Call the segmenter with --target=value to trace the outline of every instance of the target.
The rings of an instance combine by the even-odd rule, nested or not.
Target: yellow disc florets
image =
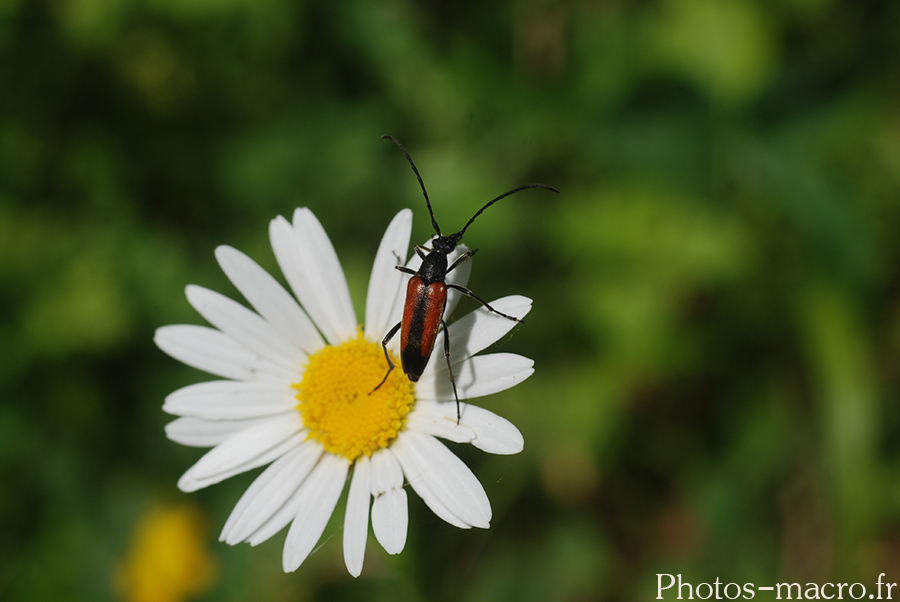
[[[357,337],[337,346],[328,346],[310,356],[301,382],[292,386],[297,389],[298,409],[309,432],[309,437],[318,440],[329,453],[345,457],[352,462],[362,454],[369,455],[381,448],[387,447],[405,427],[406,418],[415,403],[414,386],[398,366],[377,390],[372,391],[384,377],[387,367],[381,345],[366,340],[360,331]]]

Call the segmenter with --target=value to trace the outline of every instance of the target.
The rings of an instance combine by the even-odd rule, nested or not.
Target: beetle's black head
[[[448,237],[439,235],[438,237],[433,240],[431,244],[432,250],[447,255],[452,252],[453,252],[457,244],[457,239],[454,238],[455,235]]]

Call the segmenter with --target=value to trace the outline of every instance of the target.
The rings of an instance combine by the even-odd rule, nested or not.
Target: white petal
[[[344,485],[350,462],[343,458],[326,453],[322,457],[316,467],[297,492],[296,498],[296,506],[299,510],[292,523],[285,542],[283,557],[283,567],[286,573],[296,570],[309,554],[322,534],[337,502]]]
[[[278,332],[308,354],[313,353],[324,346],[324,341],[307,315],[289,293],[267,272],[245,254],[231,247],[221,246],[216,249],[215,253],[220,266],[235,286],[260,315],[268,321]]]
[[[307,270],[315,282],[321,282],[323,286],[316,288],[320,301],[324,303],[333,316],[332,322],[339,333],[341,342],[355,333],[358,324],[349,291],[348,284],[334,248],[326,232],[311,210],[307,208],[299,208],[294,210],[293,223],[300,244],[307,247],[310,252],[304,256],[308,263]]]
[[[163,410],[173,415],[191,416],[212,420],[236,420],[276,414],[290,410],[297,405],[296,391],[290,387],[268,383],[246,382],[228,380],[207,382],[190,385],[177,390],[166,397]]]
[[[230,337],[218,330],[202,326],[188,325],[172,325],[157,328],[153,341],[164,352],[185,364],[217,376],[238,380],[263,380],[280,383],[292,383],[299,372],[293,372],[271,362],[236,342]]]
[[[463,413],[463,423],[475,431],[477,437],[471,442],[475,447],[489,453],[504,455],[520,453],[524,447],[524,439],[520,431],[509,421],[485,409],[469,404],[468,411]]]
[[[252,546],[255,546],[270,539],[273,536],[287,526],[296,516],[300,509],[299,504],[298,492],[295,491],[294,495],[274,513],[255,531],[244,539]]]
[[[490,503],[483,488],[469,468],[442,444],[433,437],[416,432],[406,431],[395,442],[391,449],[398,458],[407,480],[417,493],[426,492],[422,499],[442,518],[447,519],[439,510],[445,509],[461,523],[481,528],[488,528],[491,516]],[[454,525],[459,522],[447,521]],[[435,501],[440,502],[440,509]]]
[[[249,428],[270,420],[272,416],[235,420],[210,420],[191,416],[180,418],[169,423],[165,427],[166,436],[174,442],[191,447],[212,447],[219,444],[238,433]],[[292,409],[290,413],[297,413]]]
[[[280,216],[272,221],[270,227],[270,239],[278,262],[295,295],[329,343],[339,344],[354,335],[357,324],[347,283],[333,246],[324,230],[311,211],[305,208],[295,210],[293,226]]]
[[[350,574],[355,577],[360,576],[363,566],[368,529],[369,509],[369,503],[371,495],[371,466],[368,458],[363,456],[355,462],[346,506],[343,537],[343,546],[345,563]]]
[[[446,522],[461,529],[468,529],[472,526],[463,521],[452,513],[446,506],[437,494],[436,495],[426,481],[419,480],[414,484],[410,483],[413,489],[431,510],[434,514]]]
[[[407,428],[412,431],[423,433],[460,443],[471,443],[476,437],[476,433],[462,421],[457,425],[456,406],[455,402],[446,403],[433,401],[420,400],[415,403],[414,409],[407,418]],[[445,406],[452,406],[452,416],[445,414]],[[466,404],[460,403],[460,412],[466,411]]]
[[[239,433],[221,443],[208,452],[181,477],[177,486],[183,491],[188,492],[200,489],[251,469],[273,461],[300,443],[305,438],[300,433],[302,429],[302,422],[298,411],[286,415],[272,418]]]
[[[459,399],[469,399],[493,394],[510,388],[522,382],[534,372],[532,360],[516,354],[497,353],[472,357],[453,368]],[[454,400],[452,385],[447,375],[446,362],[438,361],[439,366],[430,374],[423,374],[416,387],[416,394],[420,399],[445,401]]]
[[[404,478],[400,465],[393,453],[386,449],[373,454],[371,460],[372,471],[371,482],[374,499],[371,512],[373,531],[378,541],[388,554],[399,554],[403,549],[407,538],[408,514],[407,495],[403,486]]]
[[[195,285],[187,285],[186,295],[189,302],[207,321],[237,342],[253,352],[290,371],[294,371],[302,364],[306,354],[297,346],[285,338],[260,316],[231,299],[209,289]]]
[[[449,524],[462,529],[469,529],[473,526],[457,517],[443,502],[438,494],[436,494],[426,482],[421,482],[413,488],[434,514]]]
[[[457,413],[455,402],[438,402],[418,401],[406,424],[409,429],[458,442],[468,442],[480,449],[489,453],[507,455],[521,452],[524,446],[524,440],[519,430],[509,421],[481,407],[464,403],[460,403],[461,417],[460,425],[456,425]]]
[[[504,336],[518,324],[489,310],[482,306],[449,325],[451,356],[451,363],[455,365],[483,350]],[[529,312],[533,303],[530,298],[514,295],[491,301],[490,305],[499,312],[522,319]]]
[[[312,470],[323,452],[322,447],[314,442],[306,441],[274,462],[262,473],[257,477],[236,505],[222,530],[220,540],[232,545],[248,539],[278,512],[295,494],[297,490]]]
[[[406,260],[409,244],[412,219],[412,212],[406,209],[399,212],[390,223],[384,235],[377,251],[370,278],[367,296],[365,322],[365,336],[370,340],[380,340],[394,324],[400,321],[402,310],[405,284],[409,277],[394,268],[398,265],[402,265]]]

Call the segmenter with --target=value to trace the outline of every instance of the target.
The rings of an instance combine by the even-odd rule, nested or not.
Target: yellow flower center
[[[292,386],[297,389],[298,409],[309,432],[309,437],[318,440],[328,452],[345,457],[352,462],[363,454],[369,456],[374,452],[389,445],[405,427],[406,418],[415,402],[414,387],[392,356],[392,360],[397,367],[377,390],[372,390],[384,377],[387,367],[381,345],[366,340],[360,330],[357,337],[337,346],[328,346],[310,356],[301,382]]]

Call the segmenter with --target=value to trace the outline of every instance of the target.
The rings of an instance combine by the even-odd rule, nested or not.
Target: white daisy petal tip
[[[178,485],[182,491],[191,492],[222,481],[230,477],[273,462],[298,445],[304,439],[303,426],[298,413],[292,413],[269,418],[241,431],[218,444],[197,461],[179,480]]]
[[[391,221],[386,230],[377,250],[369,282],[365,314],[365,333],[368,339],[380,340],[384,335],[400,318],[407,276],[395,269],[397,265],[405,262],[408,252],[412,222],[412,212],[406,209],[399,212]]]
[[[465,528],[471,527],[488,528],[492,514],[489,500],[482,486],[470,469],[452,452],[432,436],[407,430],[402,437],[398,437],[392,448],[411,486],[438,516],[451,524]]]
[[[414,415],[410,416],[409,427],[416,431],[458,443],[468,443],[485,452],[500,455],[513,455],[521,452],[524,448],[524,438],[519,430],[510,421],[481,407],[464,403],[460,404],[460,420],[457,424],[457,411],[455,402],[429,402],[421,401]]]
[[[184,289],[185,295],[191,305],[194,306],[194,302],[197,298],[198,292],[204,289],[198,285],[194,284],[187,284]]]
[[[238,255],[244,255],[239,250],[229,245],[218,245],[214,250],[214,255],[220,264],[229,262],[229,260]]]
[[[395,555],[401,553],[405,547],[408,525],[408,503],[406,491],[401,487],[384,493],[375,498],[372,505],[371,515],[373,530],[377,540],[388,554]]]
[[[475,436],[471,442],[473,446],[485,452],[500,455],[511,455],[519,453],[524,450],[524,438],[519,429],[509,421],[489,411],[477,406],[467,406],[461,422],[474,431]]]
[[[533,300],[528,297],[520,295],[512,295],[504,298],[508,303],[507,310],[502,312],[523,321],[533,308]]]
[[[238,502],[225,524],[220,539],[232,545],[244,541],[248,541],[266,525],[276,520],[281,510],[290,504],[298,489],[315,466],[322,454],[322,448],[314,442],[306,441],[294,449],[290,451],[274,462],[257,477]]]
[[[408,525],[408,514],[407,495],[404,486],[404,474],[396,456],[388,448],[372,455],[371,460],[372,473],[371,478],[371,491],[373,499],[371,514],[373,533],[386,552],[393,555],[401,552],[405,547]]]
[[[293,223],[277,219],[270,225],[270,237],[277,261],[295,296],[324,336],[325,340],[332,345],[338,345],[355,333],[358,324],[353,307],[347,282],[335,249],[322,225],[308,208],[302,207],[294,210]]]
[[[369,513],[371,494],[371,464],[367,456],[363,456],[354,463],[353,473],[348,494],[345,514],[343,538],[343,545],[345,564],[349,573],[354,577],[358,577],[362,571],[364,560],[369,520]]]
[[[510,353],[493,353],[473,356],[453,365],[453,370],[457,393],[460,400],[479,398],[503,391],[519,384],[534,374],[534,362],[530,358]],[[417,384],[417,395],[425,399],[448,401],[455,399],[453,388],[448,378],[446,364],[440,365],[432,371],[423,373]]]
[[[283,568],[285,572],[293,572],[299,567],[312,551],[322,534],[333,512],[344,485],[349,466],[346,459],[329,454],[324,454],[308,478],[301,485],[291,502],[295,513],[288,532],[283,553]]]

